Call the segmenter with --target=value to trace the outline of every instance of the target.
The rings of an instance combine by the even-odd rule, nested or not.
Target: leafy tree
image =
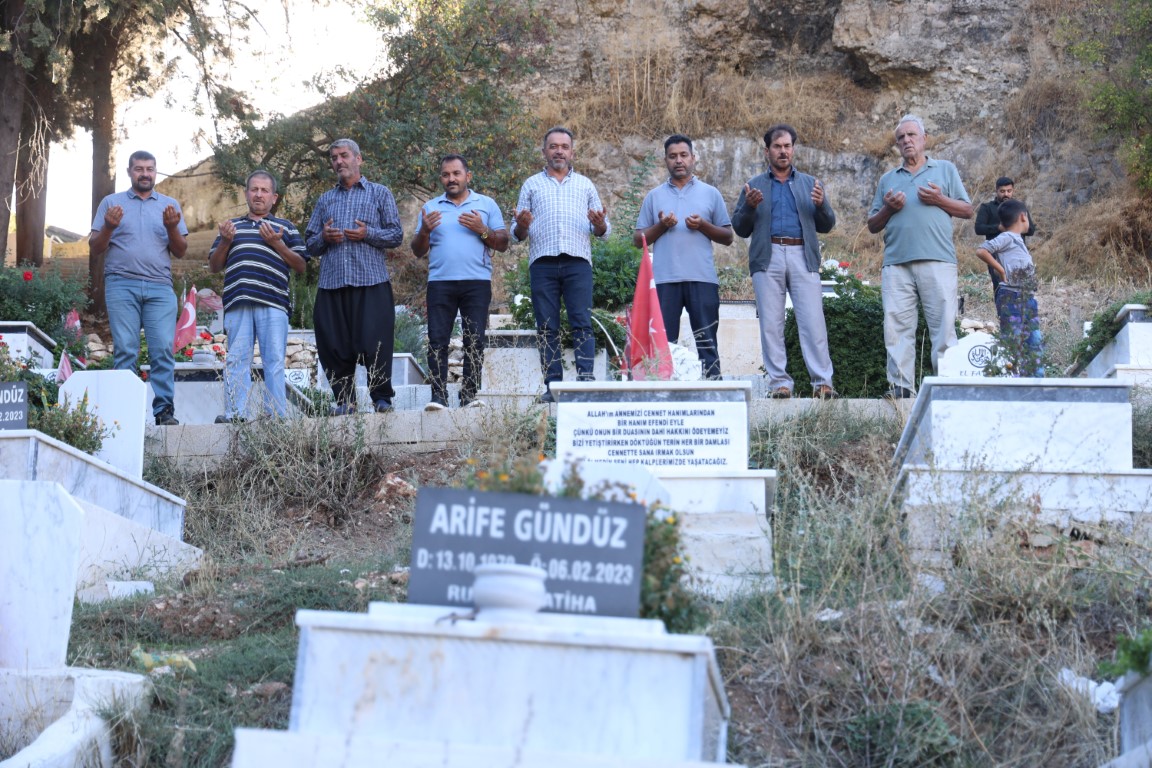
[[[259,166],[276,173],[285,192],[282,214],[303,221],[319,193],[334,184],[325,155],[328,143],[344,136],[358,141],[365,158],[365,176],[387,182],[396,192],[428,196],[438,192],[438,158],[449,151],[465,155],[476,178],[475,187],[498,197],[513,195],[534,156],[534,126],[509,85],[536,70],[544,51],[545,21],[530,0],[514,0],[500,5],[498,14],[487,0],[377,0],[369,11],[383,38],[380,46],[387,52],[384,73],[360,83],[349,94],[292,117],[274,119],[264,127],[257,127],[263,117],[250,110],[237,116],[242,123],[238,142],[216,148],[217,171],[229,182],[241,183],[249,171]]]
[[[1101,7],[1098,11],[1105,16],[1105,23],[1072,46],[1073,53],[1081,60],[1093,65],[1099,77],[1092,87],[1089,106],[1100,121],[1103,130],[1123,137],[1124,155],[1129,171],[1140,188],[1152,195],[1152,2],[1148,0],[1113,0],[1114,5]]]

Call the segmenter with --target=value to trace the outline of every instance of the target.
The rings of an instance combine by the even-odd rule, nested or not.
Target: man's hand
[[[816,180],[812,191],[811,200],[816,207],[822,206],[824,199],[824,191],[822,185],[819,180]]]
[[[334,219],[330,218],[324,225],[323,234],[324,241],[328,243],[339,243],[343,242],[345,238],[345,234],[343,229],[334,226]]]
[[[259,232],[264,241],[268,244],[273,246],[277,243],[282,241],[284,233],[282,229],[267,221],[263,221],[259,228]]]
[[[488,228],[483,219],[476,211],[472,210],[461,214],[458,218],[459,223],[471,231],[478,235],[486,232]],[[438,211],[435,215],[439,217]]]
[[[662,210],[658,214],[658,218],[661,225],[667,230],[673,229],[677,225],[678,220],[674,213],[671,212],[666,215]]]
[[[699,230],[704,223],[704,219],[698,214],[692,214],[686,218],[685,223],[687,228],[691,230]]]
[[[348,229],[344,229],[343,231],[346,238],[351,241],[362,241],[366,240],[368,233],[368,229],[366,224],[359,220],[355,220],[356,228]]]
[[[232,220],[228,219],[220,223],[218,228],[221,239],[226,242],[230,242],[234,239],[236,232],[235,226]]]
[[[764,197],[763,193],[758,188],[752,188],[747,182],[744,189],[745,201],[751,207],[756,208],[763,201]]]
[[[170,230],[177,227],[181,219],[180,211],[173,205],[169,205],[164,210],[162,216],[163,225]]]
[[[123,209],[120,205],[109,206],[105,213],[104,220],[104,226],[108,229],[115,229],[121,223],[123,216]]]
[[[530,226],[534,219],[531,210],[527,209],[517,210],[513,208],[513,218],[516,222],[516,226],[526,231]]]
[[[440,225],[441,219],[441,213],[438,211],[432,211],[430,212],[422,210],[421,212],[422,224],[421,229],[424,231],[430,232]]]
[[[932,182],[928,182],[926,187],[917,187],[917,195],[920,202],[926,205],[931,205],[940,207],[945,198],[940,187],[936,184]]]
[[[600,236],[604,234],[607,228],[606,219],[606,211],[603,209],[598,210],[589,209],[588,214],[588,219],[592,226],[594,232],[596,236]]]
[[[884,204],[890,208],[894,212],[900,211],[904,206],[906,198],[904,192],[897,192],[893,190],[889,190],[883,197]]]

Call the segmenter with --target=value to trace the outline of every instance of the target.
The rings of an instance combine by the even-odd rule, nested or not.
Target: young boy
[[[977,248],[977,256],[999,275],[1001,281],[995,292],[995,300],[1002,334],[1010,334],[1019,340],[1022,354],[1016,375],[1042,377],[1045,373],[1039,362],[1042,351],[1042,339],[1039,329],[1038,308],[1035,293],[1038,286],[1033,261],[1022,237],[1031,227],[1030,215],[1023,202],[1013,199],[1005,199],[998,209],[1001,233]]]

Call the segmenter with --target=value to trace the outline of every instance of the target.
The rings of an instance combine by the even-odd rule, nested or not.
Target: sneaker
[[[548,404],[555,403],[554,397],[550,391],[550,389],[545,389],[544,392],[537,397],[535,402],[538,404]]]
[[[814,399],[827,400],[838,398],[838,393],[829,385],[820,385],[814,388],[812,396]]]
[[[226,415],[218,415],[213,422],[216,424],[229,424],[233,423],[233,418]]]
[[[884,396],[886,399],[893,400],[915,398],[915,394],[912,390],[898,386],[892,386]]]
[[[770,399],[790,399],[792,396],[792,390],[786,386],[781,386],[774,389],[770,394]]]
[[[480,399],[473,399],[464,406],[466,408],[483,408],[487,407],[487,403]]]
[[[330,416],[340,416],[351,415],[355,413],[356,409],[355,405],[349,403],[333,404],[330,409]]]
[[[577,378],[577,382],[592,382],[596,380],[594,374],[579,374]]]
[[[441,402],[433,400],[426,404],[423,411],[430,412],[441,411],[447,409],[447,405]]]
[[[158,426],[175,426],[181,424],[174,416],[174,409],[165,409],[155,415],[155,424]]]
[[[387,399],[382,399],[374,401],[374,408],[377,413],[383,413],[392,412],[394,409],[391,401]]]

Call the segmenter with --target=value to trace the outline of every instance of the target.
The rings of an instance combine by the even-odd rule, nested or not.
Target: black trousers
[[[461,318],[464,359],[463,364],[463,378],[460,396],[461,405],[465,406],[474,399],[479,387],[485,347],[485,334],[491,298],[491,282],[487,280],[448,280],[428,282],[427,295],[429,365],[433,400],[447,406],[448,353],[454,322],[458,311]]]
[[[353,286],[334,289],[318,289],[314,311],[314,320],[318,355],[327,375],[337,402],[341,404],[355,404],[355,372],[358,361],[366,367],[369,389],[373,402],[392,399],[395,394],[391,383],[395,320],[394,298],[390,281],[370,286]]]
[[[720,304],[718,285],[699,281],[684,281],[657,284],[656,288],[660,303],[662,317],[669,342],[674,344],[678,339],[682,309],[687,309],[699,359],[702,364],[703,376],[708,379],[720,379],[721,375],[717,336]]]

